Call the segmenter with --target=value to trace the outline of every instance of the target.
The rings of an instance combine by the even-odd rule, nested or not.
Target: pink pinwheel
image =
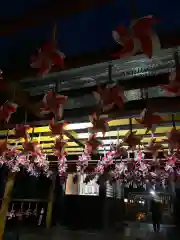
[[[56,94],[55,91],[49,91],[44,97],[41,103],[41,113],[43,114],[47,114],[52,112],[54,114],[55,118],[57,118],[61,119],[63,115],[63,105],[68,102],[67,101],[68,97],[67,96],[59,95]]]
[[[103,166],[102,161],[98,161],[98,162],[94,170],[95,173],[102,174],[104,171],[104,164]]]
[[[29,160],[27,155],[23,154],[19,154],[17,158],[17,160],[20,166],[27,166],[28,163],[29,165]]]
[[[171,155],[173,156],[167,156],[166,160],[167,160],[165,167],[165,170],[168,171],[173,172],[173,167],[175,167],[175,162],[176,164],[177,159],[175,155]]]
[[[104,156],[102,160],[102,164],[104,165],[104,168],[106,168],[110,165],[113,164],[114,156],[114,152],[107,152],[105,156]]]
[[[88,163],[91,159],[90,155],[86,152],[84,151],[78,158],[78,160],[76,164],[77,173],[78,172],[83,173],[87,167],[88,165]]]
[[[133,22],[128,30],[123,26],[119,26],[117,30],[112,32],[114,40],[119,44],[123,46],[123,48],[120,52],[113,54],[113,57],[118,58],[127,57],[135,55],[140,52],[142,52],[150,58],[152,57],[154,51],[160,49],[160,44],[159,40],[157,36],[154,32],[152,28],[153,24],[158,22],[158,20],[152,16],[146,16],[144,17],[139,19]]]
[[[65,55],[57,49],[56,44],[52,41],[53,42],[49,41],[50,42],[46,42],[39,50],[37,55],[31,57],[31,67],[34,68],[39,69],[39,71],[38,75],[41,76],[48,74],[51,70],[52,66],[54,66],[62,68],[64,67],[64,61]]]
[[[128,171],[128,168],[126,163],[124,162],[120,162],[122,163],[118,163],[115,165],[115,169],[114,174],[115,172],[115,178],[119,178],[123,175],[127,175]]]
[[[37,167],[42,169],[45,173],[49,170],[49,162],[46,157],[46,153],[45,155],[42,151],[38,151],[34,153],[33,156],[33,161],[36,165]]]
[[[143,160],[145,155],[143,152],[135,152],[135,154],[134,161],[139,162]]]
[[[67,168],[67,160],[65,156],[62,156],[58,158],[58,170],[59,176],[64,176],[66,172]]]
[[[9,122],[10,119],[12,114],[16,112],[18,105],[9,101],[6,101],[0,108],[0,120],[3,121]]]

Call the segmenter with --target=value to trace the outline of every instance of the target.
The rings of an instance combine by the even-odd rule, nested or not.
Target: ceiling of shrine
[[[130,120],[127,118],[123,119],[118,119],[112,120],[108,122],[109,128],[108,132],[106,134],[103,138],[102,133],[98,132],[98,139],[102,139],[103,146],[99,148],[99,153],[103,153],[105,150],[109,150],[112,143],[117,143],[117,137],[119,134],[119,139],[123,139],[125,135],[130,129]],[[49,126],[44,126],[42,127],[35,127],[33,131],[33,141],[38,141],[41,145],[46,153],[49,155],[53,155],[53,146],[55,138],[50,131]],[[163,121],[157,126],[155,133],[155,137],[157,141],[163,144],[165,150],[169,149],[166,141],[165,143],[166,136],[168,132],[172,129],[172,118],[171,114],[162,114]],[[66,126],[65,129],[71,132],[80,142],[84,143],[87,141],[89,136],[88,129],[92,126],[90,122],[84,122],[80,123],[71,123]],[[152,135],[151,133],[144,135],[146,130],[143,125],[138,124],[134,118],[132,118],[132,130],[135,131],[137,135],[142,137],[142,147],[148,145],[151,139]],[[79,154],[83,152],[83,148],[76,143],[69,140],[67,136],[63,136],[67,141],[66,149],[69,155],[75,155]],[[17,141],[14,137],[14,130],[10,130],[8,133],[8,144],[14,145]],[[176,124],[177,129],[180,129],[180,113],[174,115],[174,119]],[[7,136],[7,130],[1,130],[0,135],[1,139]],[[23,139],[20,139],[18,145],[18,149],[22,149],[22,145]],[[32,129],[30,129],[28,133],[32,133]]]

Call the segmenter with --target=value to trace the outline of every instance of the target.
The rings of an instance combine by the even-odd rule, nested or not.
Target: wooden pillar
[[[8,213],[9,204],[11,199],[11,195],[15,179],[15,174],[14,174],[9,171],[8,176],[8,178],[6,183],[3,197],[0,211],[0,240],[4,239],[3,238],[6,222],[7,213]]]
[[[50,186],[49,196],[47,209],[46,218],[46,228],[48,228],[48,230],[51,226],[52,220],[52,214],[54,199],[54,193],[56,181],[56,174],[54,174],[52,179],[51,188]]]

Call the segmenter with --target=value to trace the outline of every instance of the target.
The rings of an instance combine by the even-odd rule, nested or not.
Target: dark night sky
[[[57,21],[58,37],[59,48],[64,52],[66,56],[70,56],[88,52],[97,51],[103,49],[108,49],[116,45],[112,38],[111,31],[117,27],[121,23],[128,26],[130,19],[130,7],[127,1],[114,0],[114,2],[103,7],[90,10],[86,12],[77,14],[59,21]],[[14,54],[18,55],[23,54],[26,60],[33,52],[40,47],[43,42],[51,37],[52,29],[52,24],[49,24],[40,28],[27,30],[11,36],[0,38],[0,68],[6,67],[13,62],[12,55]],[[180,1],[176,0],[167,1],[159,0],[143,1],[145,0],[133,0],[136,5],[137,11],[140,17],[147,15],[153,15],[159,18],[161,22],[157,24],[156,29],[158,33],[170,33],[180,29],[180,22],[179,13]],[[16,1],[9,0],[1,2],[1,15],[0,19],[4,19],[21,15],[25,11],[30,8],[32,9],[38,2],[38,5],[47,3],[41,0],[37,1],[36,0],[26,1],[20,0]]]

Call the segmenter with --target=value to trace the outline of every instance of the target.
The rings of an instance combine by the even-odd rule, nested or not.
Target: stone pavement
[[[35,231],[32,231],[32,233],[25,233],[20,235],[18,239],[19,240],[47,240],[60,240],[58,239],[65,240],[75,240],[73,239],[80,240],[107,240],[111,239],[116,240],[152,240],[180,240],[180,236],[176,233],[176,230],[174,226],[170,225],[162,225],[160,233],[154,233],[151,224],[144,223],[140,224],[134,223],[129,223],[127,227],[125,228],[124,232],[120,231],[109,230],[105,229],[105,231],[100,231],[96,232],[92,231],[75,231],[71,230],[63,229],[60,227],[54,227],[48,231],[46,230],[40,230],[39,232]],[[10,240],[17,239],[13,233],[10,234],[6,234],[6,235],[5,239]]]

